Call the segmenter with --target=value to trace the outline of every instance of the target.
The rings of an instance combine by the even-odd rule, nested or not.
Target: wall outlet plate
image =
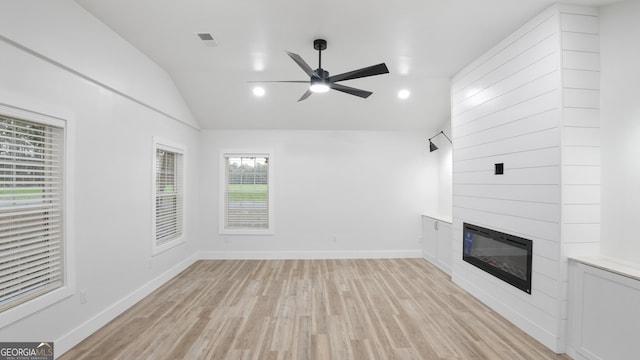
[[[494,174],[496,175],[500,175],[504,174],[504,164],[502,163],[495,163],[494,166]]]

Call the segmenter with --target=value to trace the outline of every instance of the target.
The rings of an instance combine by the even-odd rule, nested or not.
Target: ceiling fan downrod
[[[326,40],[322,39],[315,39],[313,45],[314,43],[314,49],[319,51],[318,69],[322,69],[321,62],[321,52],[322,50],[326,50],[327,46],[327,44]]]

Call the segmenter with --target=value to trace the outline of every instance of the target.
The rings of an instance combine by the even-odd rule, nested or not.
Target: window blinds
[[[171,151],[161,148],[157,148],[156,153],[155,205],[155,245],[159,246],[167,243],[182,236],[183,230],[183,154]]]
[[[269,228],[269,157],[265,155],[225,155],[225,188],[224,197],[225,229],[264,230]]]
[[[0,311],[10,308],[62,286],[64,282],[63,248],[64,244],[63,214],[64,128],[46,125],[0,116]]]

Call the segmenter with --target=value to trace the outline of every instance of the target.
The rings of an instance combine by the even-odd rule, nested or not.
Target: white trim
[[[68,121],[64,118],[53,115],[48,115],[42,112],[28,110],[27,108],[23,108],[6,104],[0,103],[0,113],[6,116],[24,120],[29,121],[35,122],[47,125],[58,127],[65,128]]]
[[[273,235],[275,232],[275,205],[274,201],[275,197],[274,175],[275,169],[273,151],[262,149],[254,151],[254,149],[243,151],[234,150],[232,151],[222,149],[219,154],[219,199],[218,204],[219,208],[218,215],[219,213],[218,230],[219,234],[230,235]],[[225,229],[225,207],[226,173],[226,157],[235,155],[243,157],[258,156],[266,156],[268,159],[268,188],[269,228],[260,230],[242,229]]]
[[[187,218],[187,191],[186,187],[187,181],[187,154],[186,147],[181,144],[166,140],[159,137],[152,136],[152,149],[151,186],[152,190],[151,199],[152,228],[151,237],[151,253],[152,257],[175,247],[186,242],[187,234],[186,220]],[[182,204],[182,235],[177,238],[158,246],[156,243],[156,159],[157,149],[161,149],[182,155]]]
[[[372,250],[370,251],[231,251],[201,251],[198,257],[202,260],[257,260],[262,260],[311,259],[384,259],[407,258],[422,258],[422,254],[421,250]]]
[[[55,345],[55,352],[54,357],[58,357],[65,353],[86,338],[124,312],[141,300],[156,290],[186,269],[198,260],[196,254],[193,254],[139,288],[130,294],[124,297],[99,313],[54,341]]]
[[[41,106],[35,106],[33,111],[21,107],[0,103],[0,113],[6,116],[63,128],[64,132],[64,183],[63,214],[64,218],[63,222],[64,280],[63,286],[59,288],[0,313],[0,329],[12,323],[29,316],[75,294],[75,253],[74,230],[74,207],[73,189],[75,150],[74,144],[75,138],[75,118],[71,113],[55,111],[56,115],[46,115],[50,108]]]

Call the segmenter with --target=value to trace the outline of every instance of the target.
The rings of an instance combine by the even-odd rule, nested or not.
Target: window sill
[[[219,231],[219,234],[224,235],[274,235],[274,231],[272,230],[265,230],[233,229],[235,230],[229,229],[223,229]]]
[[[74,289],[70,286],[64,286],[19,305],[13,308],[6,310],[0,314],[0,329],[22,319],[32,315],[40,311],[45,308],[65,299],[72,296],[74,293]]]

